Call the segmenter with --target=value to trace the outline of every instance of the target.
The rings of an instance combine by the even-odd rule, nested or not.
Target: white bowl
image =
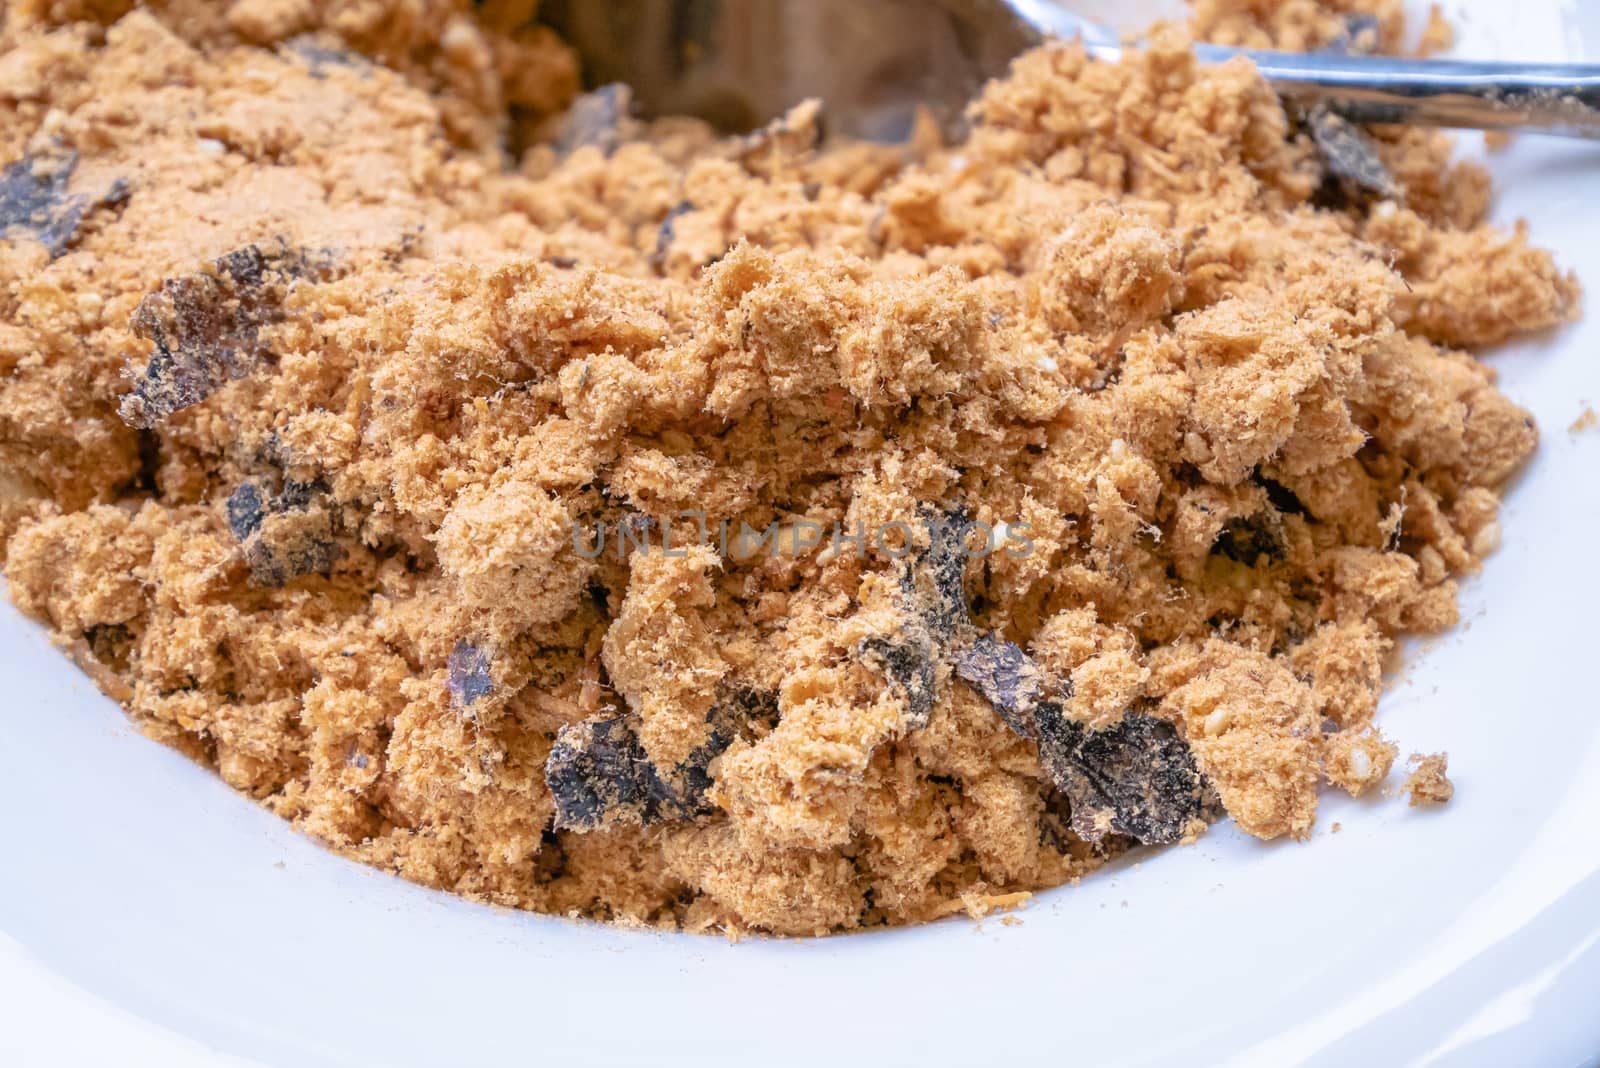
[[[1507,393],[1537,413],[1545,442],[1505,508],[1505,545],[1465,592],[1463,625],[1418,651],[1382,703],[1381,724],[1407,748],[1449,750],[1457,798],[1440,812],[1328,795],[1313,844],[1261,845],[1223,824],[1197,845],[1133,858],[1080,886],[1043,893],[1015,926],[955,919],[927,927],[820,941],[745,941],[628,932],[485,908],[421,889],[329,855],[176,754],[147,741],[14,610],[0,610],[0,665],[11,691],[0,763],[0,808],[9,815],[0,883],[0,1064],[212,1064],[231,1059],[294,1065],[849,1063],[1350,1063],[1578,1065],[1600,1053],[1600,708],[1596,695],[1600,432],[1569,433],[1585,404],[1600,405],[1600,317],[1495,355]],[[1500,182],[1499,219],[1528,218],[1533,237],[1600,290],[1600,145],[1527,138],[1489,161]],[[1460,3],[1463,55],[1600,60],[1600,6],[1584,0]]]

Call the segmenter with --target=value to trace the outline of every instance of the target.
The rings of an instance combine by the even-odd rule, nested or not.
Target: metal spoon
[[[592,83],[627,82],[646,115],[693,114],[730,129],[753,128],[808,96],[826,99],[830,128],[850,136],[894,141],[905,134],[918,104],[945,118],[956,116],[986,80],[1002,73],[1013,57],[1049,37],[1079,37],[1095,59],[1116,60],[1125,46],[1112,30],[1072,14],[1054,0],[605,0],[544,0],[539,13],[579,49]],[[1343,53],[1296,54],[1198,45],[1195,52],[1207,64],[1246,54],[1284,97],[1310,109],[1321,104],[1354,121],[1538,132],[1600,139],[1600,65],[1530,64],[1421,60]]]

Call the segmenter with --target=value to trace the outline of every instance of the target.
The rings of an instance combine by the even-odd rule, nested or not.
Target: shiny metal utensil
[[[592,83],[627,82],[647,115],[693,114],[732,130],[753,128],[808,96],[826,99],[831,129],[850,136],[892,141],[906,135],[917,104],[928,106],[940,118],[956,117],[986,79],[1001,74],[1014,56],[1049,37],[1080,37],[1093,57],[1115,61],[1125,47],[1113,31],[1069,12],[1058,0],[544,0],[539,13],[579,49]],[[1600,66],[1418,60],[1343,53],[1295,54],[1200,45],[1196,51],[1205,63],[1247,55],[1284,97],[1309,108],[1322,104],[1355,121],[1526,131],[1600,138]]]

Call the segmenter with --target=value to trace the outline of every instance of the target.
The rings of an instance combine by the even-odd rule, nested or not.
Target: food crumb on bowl
[[[1446,774],[1448,762],[1446,753],[1427,754],[1413,753],[1408,758],[1408,765],[1414,768],[1402,787],[1409,797],[1409,803],[1412,807],[1441,805],[1450,801],[1454,794],[1454,785]]]

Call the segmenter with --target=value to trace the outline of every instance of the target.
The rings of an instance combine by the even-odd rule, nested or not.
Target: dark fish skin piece
[[[236,539],[243,542],[259,529],[268,507],[255,483],[246,480],[228,498],[226,506],[229,528]]]
[[[901,586],[932,637],[938,642],[946,642],[971,626],[965,591],[965,576],[967,557],[966,540],[975,526],[965,512],[958,509],[942,513],[925,508],[920,516],[930,539],[927,549],[912,556],[910,565],[902,573]]]
[[[320,39],[314,35],[303,34],[289,39],[283,46],[284,50],[300,58],[307,66],[314,78],[325,79],[330,68],[353,68],[365,75],[370,67],[370,61],[359,54]]]
[[[623,142],[623,128],[632,115],[633,97],[631,88],[621,83],[612,83],[575,98],[561,122],[553,147],[559,156],[567,156],[583,147],[594,146],[609,157]]]
[[[1041,765],[1052,782],[1071,802],[1071,829],[1091,843],[1110,833],[1127,835],[1149,845],[1180,840],[1203,811],[1207,788],[1189,749],[1170,723],[1132,710],[1113,727],[1093,732],[1066,717],[1063,701],[1072,695],[1070,681],[1057,684],[1019,646],[990,635],[980,635],[955,655],[956,674],[980,693],[1014,731],[1038,743]]]
[[[1378,43],[1378,37],[1381,26],[1378,16],[1366,14],[1351,14],[1343,16],[1343,29],[1337,37],[1323,45],[1322,51],[1346,54],[1370,54]]]
[[[119,179],[101,196],[71,195],[67,190],[77,161],[76,152],[66,152],[53,159],[36,156],[25,156],[9,165],[0,174],[0,237],[14,239],[20,236],[31,237],[44,245],[52,259],[62,255],[70,245],[83,218],[96,207],[124,203],[129,193],[127,183]]]
[[[486,651],[464,640],[456,643],[448,657],[446,685],[454,704],[460,708],[468,708],[477,701],[490,695],[493,690],[493,681],[490,673],[491,659]]]
[[[938,694],[940,666],[946,659],[946,646],[970,625],[965,596],[966,538],[974,526],[960,510],[945,513],[925,508],[919,514],[921,528],[928,535],[928,546],[909,555],[901,564],[900,584],[905,620],[896,635],[868,638],[857,644],[856,657],[880,670],[904,696],[907,706],[906,729],[920,729],[928,724]]]
[[[1244,565],[1253,567],[1264,557],[1271,563],[1281,562],[1287,556],[1287,546],[1281,516],[1270,511],[1245,518],[1238,518],[1231,521],[1222,529],[1211,550]]]
[[[581,831],[593,830],[615,822],[645,825],[663,818],[679,818],[681,805],[648,759],[627,716],[593,718],[561,728],[545,766],[545,780],[555,800],[554,828]]]
[[[705,743],[693,750],[683,765],[678,769],[679,781],[674,793],[683,799],[684,805],[689,815],[708,814],[715,810],[708,797],[714,782],[709,770],[709,764],[730,746],[736,735],[714,728]]]
[[[864,639],[857,648],[857,655],[865,662],[877,667],[904,696],[907,707],[906,725],[908,729],[918,729],[928,724],[936,701],[938,680],[939,647],[924,635],[921,640],[895,640],[879,637]]]
[[[632,713],[594,717],[562,728],[545,766],[545,777],[556,803],[555,829],[586,831],[617,823],[644,825],[687,820],[716,811],[708,796],[714,783],[708,765],[730,747],[747,724],[777,720],[777,695],[743,688],[718,701],[707,714],[707,739],[692,751],[683,763],[665,774],[649,758],[639,741]]]
[[[1093,733],[1066,716],[1065,703],[1072,695],[1071,679],[1057,679],[1032,660],[1022,648],[995,635],[979,633],[971,620],[965,593],[966,541],[975,524],[957,508],[942,512],[924,510],[920,518],[929,535],[927,547],[909,555],[902,565],[900,584],[906,622],[895,635],[867,639],[857,646],[857,657],[879,669],[907,698],[906,729],[926,727],[938,695],[941,664],[949,663],[956,677],[973,687],[1017,734],[1037,742],[1042,769],[1071,806],[1072,831],[1091,843],[1110,833],[1126,835],[1151,844],[1177,841],[1203,813],[1208,789],[1187,745],[1170,723],[1133,710],[1113,727]]]
[[[339,559],[340,551],[334,536],[333,517],[320,499],[324,491],[322,484],[284,480],[282,492],[271,498],[258,480],[243,481],[225,503],[229,529],[240,543],[253,580],[257,585],[278,586],[306,574],[328,572]]]
[[[1205,813],[1208,784],[1197,768],[1190,750],[1169,721],[1131,710],[1113,727],[1094,733],[1060,717],[1061,706],[1048,702],[1039,711],[1041,761],[1052,779],[1072,803],[1071,827],[1085,841],[1096,842],[1107,832],[1129,836],[1145,844],[1165,844],[1181,840]]]
[[[736,157],[748,167],[759,169],[763,161],[770,161],[774,155],[792,157],[801,156],[812,151],[826,137],[826,115],[819,109],[814,111],[803,105],[797,105],[797,111],[778,116],[765,125],[748,133],[739,141]],[[897,136],[888,139],[895,140],[905,139]]]
[[[1373,142],[1361,128],[1325,106],[1317,106],[1306,116],[1305,123],[1322,156],[1328,178],[1327,189],[1322,196],[1333,207],[1349,207],[1351,189],[1339,189],[1340,183],[1353,183],[1355,187],[1395,200],[1403,200],[1403,192],[1379,156]],[[1322,47],[1325,52],[1346,54],[1370,54],[1379,41],[1380,23],[1376,16],[1361,14],[1344,15],[1342,33]]]
[[[709,770],[710,763],[728,749],[747,727],[758,723],[771,727],[776,725],[779,715],[778,699],[776,693],[753,689],[737,689],[714,705],[707,717],[709,731],[706,741],[692,751],[683,763],[676,768],[672,787],[691,816],[708,814],[716,810],[708,797],[714,782]]]
[[[1207,787],[1185,742],[1168,722],[1133,710],[1110,729],[1092,732],[1067,717],[1064,702],[1072,696],[1071,680],[1056,680],[1013,642],[977,632],[967,609],[964,589],[965,541],[974,525],[959,511],[932,516],[928,547],[910,556],[902,571],[901,588],[906,607],[906,625],[894,635],[866,639],[857,648],[857,657],[876,666],[906,697],[908,730],[926,726],[936,701],[944,662],[989,702],[1013,731],[1038,743],[1042,769],[1071,806],[1071,828],[1079,837],[1094,843],[1108,834],[1126,835],[1148,844],[1177,841],[1203,813]],[[617,823],[647,824],[688,819],[711,813],[709,764],[733,743],[743,722],[776,716],[775,697],[743,691],[712,706],[706,739],[681,766],[665,772],[652,763],[639,741],[631,712],[593,718],[562,728],[546,764],[546,780],[556,801],[555,828],[582,831]]]
[[[328,573],[339,560],[341,552],[334,538],[331,514],[322,509],[268,513],[263,517],[260,529],[243,543],[244,559],[250,568],[252,581],[261,586],[281,586],[304,575]]]
[[[290,509],[304,509],[310,506],[317,496],[326,491],[326,485],[319,481],[303,481],[292,479],[284,479],[283,488],[276,501],[276,510],[283,511]]]
[[[1403,192],[1381,159],[1374,143],[1362,128],[1323,105],[1318,105],[1307,115],[1307,125],[1329,173],[1387,199],[1404,200]]]
[[[991,635],[980,634],[956,652],[954,661],[956,675],[975,689],[988,701],[1015,732],[1030,737],[1036,737],[1034,713],[1040,702],[1050,697],[1056,686],[1019,646]],[[1064,700],[1072,695],[1071,682],[1067,680],[1059,686],[1059,696]]]
[[[130,323],[133,334],[155,344],[145,371],[119,406],[119,416],[130,426],[147,430],[175,412],[203,401],[229,381],[246,377],[269,352],[259,335],[262,328],[280,319],[282,290],[303,264],[294,254],[266,254],[254,244],[228,253],[213,262],[212,269],[168,280],[139,303]]]
[[[675,205],[663,219],[658,229],[655,247],[649,258],[652,266],[659,270],[663,267],[676,237],[675,227],[678,219],[694,210],[692,202],[685,200]]]

